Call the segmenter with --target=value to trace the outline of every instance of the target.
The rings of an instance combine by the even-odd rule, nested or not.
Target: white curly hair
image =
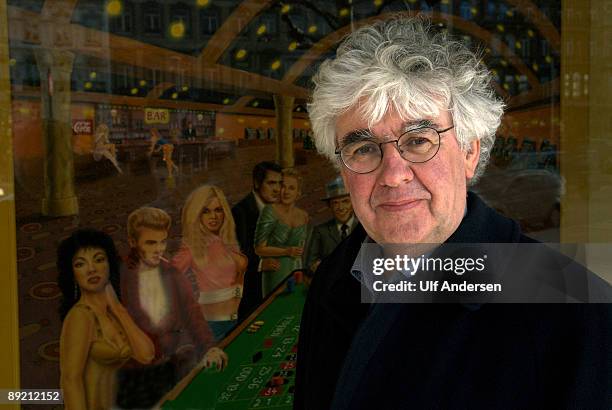
[[[452,39],[444,32],[435,33],[427,19],[421,16],[411,17],[394,16],[388,19],[360,28],[347,36],[337,50],[336,57],[324,61],[313,78],[315,86],[308,108],[317,149],[339,167],[339,160],[335,152],[336,147],[335,124],[337,118],[357,104],[362,116],[369,119],[369,127],[381,121],[390,108],[395,109],[403,119],[429,117],[436,118],[441,111],[448,110],[452,116],[456,136],[461,149],[466,151],[474,140],[480,139],[480,156],[475,175],[468,183],[473,184],[484,171],[503,115],[504,103],[493,91],[491,74],[481,61],[478,54],[471,51],[461,43]]]

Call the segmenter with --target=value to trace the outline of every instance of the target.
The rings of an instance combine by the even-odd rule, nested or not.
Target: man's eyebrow
[[[373,139],[374,137],[370,130],[366,129],[358,129],[350,132],[345,135],[341,138],[339,142],[341,147],[342,146],[367,139]]]
[[[416,119],[418,120],[413,120],[405,122],[403,126],[403,131],[424,127],[428,127],[439,128],[439,124],[435,122],[434,122],[430,119]]]
[[[368,129],[358,129],[350,132],[340,139],[340,147],[351,143],[369,139],[376,139],[373,133]],[[401,133],[414,129],[425,127],[431,127],[436,129],[440,127],[440,125],[430,119],[417,119],[404,122],[400,130],[397,130]]]

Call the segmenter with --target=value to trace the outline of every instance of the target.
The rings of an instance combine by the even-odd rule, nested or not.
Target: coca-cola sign
[[[75,135],[92,134],[93,132],[93,121],[91,120],[73,120],[72,128],[74,136]]]

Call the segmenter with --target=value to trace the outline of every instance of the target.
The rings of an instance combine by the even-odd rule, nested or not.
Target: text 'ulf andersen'
[[[421,280],[417,282],[403,280],[396,283],[385,283],[382,281],[375,281],[373,284],[373,290],[377,292],[418,292],[416,291],[426,292],[501,292],[502,288],[501,284],[483,283],[469,283],[466,281],[459,283],[454,283],[446,281],[441,281]]]

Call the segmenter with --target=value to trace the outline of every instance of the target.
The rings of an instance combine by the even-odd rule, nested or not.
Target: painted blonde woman
[[[156,128],[152,128],[150,132],[151,132],[151,139],[149,149],[149,156],[156,152],[162,151],[162,158],[166,165],[169,177],[173,176],[174,171],[178,172],[178,168],[173,161],[172,156],[174,149],[174,145],[168,140],[162,137],[158,130]]]
[[[254,243],[256,254],[263,258],[276,258],[280,263],[280,268],[275,271],[264,271],[262,279],[263,296],[265,297],[287,277],[292,271],[303,267],[302,258],[308,227],[308,216],[306,212],[294,205],[301,195],[301,179],[298,172],[293,169],[284,169],[282,175],[282,181],[279,202],[264,207],[260,214],[256,227]]]
[[[60,313],[63,323],[60,340],[60,382],[64,397],[64,405],[67,410],[87,410],[109,409],[114,405],[116,386],[116,372],[130,357],[143,364],[151,362],[155,353],[154,345],[145,333],[138,328],[126,310],[119,301],[113,286],[119,286],[119,259],[112,239],[105,233],[93,230],[79,230],[63,241],[58,248],[58,283],[63,295]]]
[[[244,275],[247,265],[247,259],[240,251],[236,237],[234,220],[225,196],[219,187],[205,185],[198,188],[190,194],[183,209],[182,216],[183,243],[173,260],[174,266],[181,272],[192,271],[197,281],[199,292],[198,301],[205,317],[217,340],[221,339],[237,324],[237,313],[242,294]]]
[[[109,136],[109,127],[105,124],[101,124],[96,128],[94,138],[93,157],[95,161],[99,161],[103,158],[107,158],[115,167],[119,173],[123,173],[116,158],[116,147],[114,143],[110,143]]]

